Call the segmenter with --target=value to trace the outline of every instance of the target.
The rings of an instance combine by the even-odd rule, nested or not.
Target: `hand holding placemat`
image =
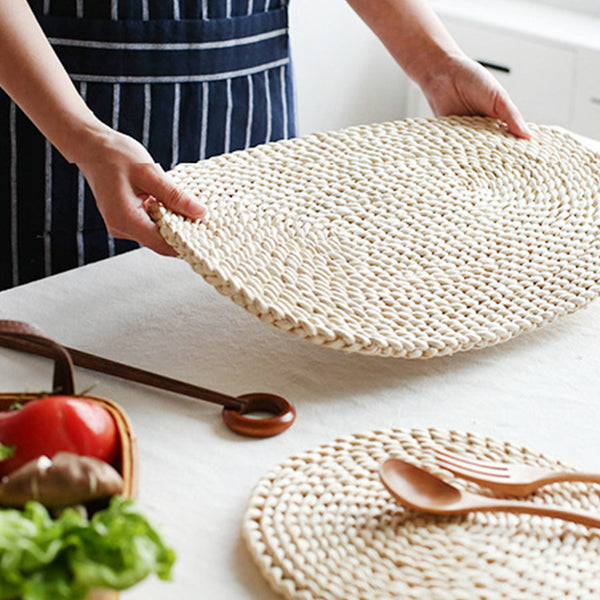
[[[176,181],[202,198],[210,208],[207,223],[193,223],[157,206],[154,214],[164,238],[213,286],[262,320],[315,343],[350,352],[410,358],[427,358],[493,345],[550,322],[588,304],[600,292],[600,157],[565,133],[546,127],[531,126],[534,136],[530,141],[514,138],[496,120],[474,117],[452,117],[376,124],[273,143],[192,164],[181,164],[171,172]]]

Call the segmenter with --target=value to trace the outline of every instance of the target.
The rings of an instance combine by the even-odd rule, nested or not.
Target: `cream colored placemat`
[[[549,600],[596,600],[600,595],[600,531],[549,518],[498,513],[481,513],[458,517],[429,516],[406,510],[394,501],[380,482],[376,469],[387,456],[397,456],[421,465],[463,488],[480,491],[477,485],[465,483],[433,463],[432,444],[479,458],[554,467],[559,463],[527,449],[473,435],[449,431],[396,429],[377,431],[346,437],[286,460],[259,482],[251,497],[243,523],[243,534],[252,556],[269,584],[287,600]],[[600,512],[600,485],[588,484],[562,484],[547,486],[527,501],[554,504]]]
[[[172,173],[177,182],[204,200],[210,209],[207,223],[193,223],[163,209],[153,214],[166,241],[215,288],[264,321],[310,341],[346,351],[397,357],[426,358],[497,344],[581,308],[598,295],[600,288],[600,157],[563,132],[533,125],[534,138],[530,141],[516,139],[494,120],[465,117],[411,120],[365,126],[273,143],[192,164],[180,164]]]

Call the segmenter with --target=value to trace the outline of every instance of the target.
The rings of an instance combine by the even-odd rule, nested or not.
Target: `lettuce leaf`
[[[15,453],[16,449],[16,446],[12,445],[7,445],[0,443],[0,461],[2,461],[12,457]]]
[[[92,588],[119,590],[131,587],[152,573],[164,580],[170,579],[175,556],[174,551],[165,545],[159,534],[139,511],[132,500],[114,496],[106,509],[95,513],[89,520],[73,509],[67,509],[55,520],[41,504],[30,501],[22,511],[14,509],[0,510],[0,600],[83,600]]]

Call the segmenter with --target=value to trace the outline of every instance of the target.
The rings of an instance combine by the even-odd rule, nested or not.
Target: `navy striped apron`
[[[100,120],[140,141],[164,168],[295,135],[295,127],[286,0],[28,0],[44,30],[83,98]],[[87,184],[78,169],[63,158],[4,93],[0,92],[0,254],[1,258],[0,290],[136,248],[136,243],[112,238],[107,232]]]

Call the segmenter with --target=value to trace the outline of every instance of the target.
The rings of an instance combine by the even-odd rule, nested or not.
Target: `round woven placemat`
[[[531,142],[514,138],[495,120],[473,117],[409,120],[358,127],[269,144],[192,164],[180,164],[171,173],[178,183],[200,197],[210,207],[207,223],[193,223],[158,206],[153,215],[165,240],[214,287],[262,320],[318,344],[353,352],[412,358],[427,358],[496,344],[572,312],[590,302],[600,291],[600,157],[564,132],[534,125]]]
[[[432,444],[483,459],[557,467],[557,461],[513,445],[458,432],[394,429],[349,436],[286,460],[260,481],[253,493],[243,521],[243,534],[252,556],[271,586],[288,600],[467,600],[598,599],[600,592],[600,531],[550,518],[500,513],[478,513],[457,517],[430,516],[406,510],[396,503],[380,482],[377,472],[379,464],[390,455],[415,462],[466,489],[481,491],[478,486],[461,481],[433,463]],[[600,485],[566,483],[548,486],[534,495],[529,501],[600,511]]]

